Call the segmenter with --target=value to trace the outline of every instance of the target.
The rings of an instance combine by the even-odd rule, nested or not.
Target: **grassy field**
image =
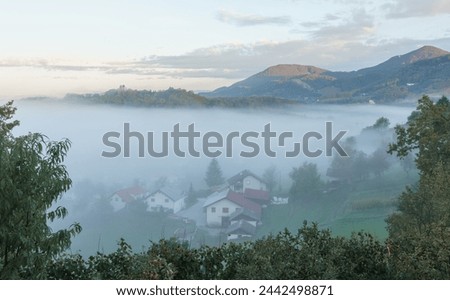
[[[401,168],[393,168],[380,177],[374,177],[367,180],[340,186],[333,192],[321,195],[319,199],[305,203],[299,203],[269,207],[264,211],[263,224],[258,232],[258,237],[278,232],[286,228],[294,232],[301,227],[305,220],[318,223],[321,228],[330,228],[335,235],[348,236],[353,232],[364,230],[372,234],[380,239],[384,239],[387,235],[385,219],[395,211],[398,196],[404,191],[406,185],[414,184],[419,179],[417,175],[407,175]]]
[[[157,241],[163,238],[169,238],[174,236],[174,232],[179,228],[185,228],[193,225],[186,224],[180,220],[172,219],[164,214],[143,212],[139,214],[124,211],[119,213],[100,216],[93,218],[90,216],[80,222],[83,228],[82,232],[73,239],[71,250],[74,253],[80,252],[83,256],[95,254],[98,251],[104,253],[109,253],[117,249],[117,242],[122,238],[133,247],[134,251],[139,252],[150,247],[150,241]]]

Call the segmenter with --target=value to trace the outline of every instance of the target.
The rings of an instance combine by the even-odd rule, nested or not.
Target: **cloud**
[[[288,25],[292,22],[290,16],[276,16],[272,17],[257,15],[246,15],[238,13],[225,10],[219,10],[216,16],[217,19],[222,22],[238,26],[245,26],[268,25]]]
[[[450,38],[432,41],[404,39],[400,40],[386,40],[369,43],[351,39],[334,39],[336,35],[333,30],[323,30],[318,40],[296,40],[281,42],[263,42],[248,44],[224,44],[206,48],[202,48],[179,56],[153,56],[144,58],[135,64],[155,69],[157,73],[166,70],[165,75],[175,74],[190,77],[207,77],[239,79],[247,77],[261,71],[270,66],[283,63],[312,65],[331,70],[355,70],[377,64],[393,56],[406,53],[426,44],[435,44],[446,49],[450,49]],[[178,70],[174,73],[170,73],[174,70]]]
[[[321,21],[305,21],[300,23],[301,26],[307,28],[317,28],[321,26],[323,26],[324,23]],[[301,30],[295,29],[291,31],[294,32],[302,32]]]
[[[152,55],[134,60],[110,62],[95,64],[82,64],[54,62],[43,59],[27,60],[6,60],[0,61],[0,68],[17,67],[29,67],[61,72],[54,74],[60,76],[65,72],[66,76],[81,75],[85,72],[96,72],[98,79],[104,74],[112,76],[117,75],[129,75],[138,78],[164,78],[168,80],[184,78],[199,79],[200,83],[213,78],[217,82],[227,82],[240,80],[259,72],[270,66],[281,64],[296,64],[311,65],[335,71],[343,71],[354,70],[378,64],[393,56],[406,53],[426,44],[430,44],[450,50],[450,37],[432,41],[406,39],[400,40],[384,40],[371,43],[363,42],[358,39],[344,38],[353,34],[365,36],[363,29],[358,28],[365,24],[369,27],[371,23],[364,13],[353,13],[354,17],[347,23],[343,23],[334,27],[330,26],[319,29],[313,40],[293,40],[281,42],[269,41],[262,41],[254,43],[227,43],[199,49],[176,56],[158,56]]]
[[[335,41],[342,40],[347,41],[363,40],[371,36],[375,30],[374,17],[366,12],[364,9],[361,9],[352,11],[349,19],[341,23],[335,24],[332,25],[328,24],[315,30],[311,32],[313,38],[322,40],[324,39],[328,40],[333,38]]]
[[[340,18],[340,17],[334,14],[326,14],[325,16],[325,20],[329,21],[333,21],[341,19]]]
[[[420,17],[433,16],[445,14],[450,14],[450,1],[446,0],[426,0],[428,1],[420,0],[394,0],[393,2],[385,4],[381,7],[387,12],[387,18],[399,18]]]
[[[360,8],[352,10],[348,13],[342,14],[326,14],[321,20],[298,23],[301,26],[291,30],[290,32],[304,34],[308,35],[311,40],[316,42],[333,40],[336,43],[345,43],[355,41],[364,41],[370,38],[374,35],[376,27],[375,22],[375,17],[370,14],[369,15],[365,9]]]
[[[112,68],[105,73],[109,74],[113,74],[147,76],[155,76],[167,78],[218,78],[229,79],[240,78],[234,74],[239,70],[224,68],[217,69],[215,68],[208,68],[204,69],[198,68],[195,69],[191,68],[186,68],[166,67],[154,68],[151,66],[147,66],[140,64],[134,64],[129,66],[126,68]]]
[[[6,59],[0,60],[0,68],[15,68],[19,67],[39,68],[48,70],[71,71],[107,71],[110,67],[106,65],[100,65],[94,64],[90,65],[82,64],[84,65],[76,64],[71,64],[54,62],[44,59],[38,59]]]

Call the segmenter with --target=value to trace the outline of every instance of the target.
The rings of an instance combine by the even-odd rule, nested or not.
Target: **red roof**
[[[134,186],[136,187],[132,187],[120,190],[115,193],[116,194],[121,198],[123,202],[128,203],[132,202],[138,198],[138,196],[144,195],[146,191],[142,188],[138,186]]]
[[[270,203],[270,196],[269,192],[266,191],[253,189],[247,188],[246,190],[245,188],[244,194],[245,198],[252,200],[254,200],[261,203],[266,204]]]
[[[235,191],[230,190],[229,191],[226,198],[231,201],[242,207],[252,211],[259,215],[261,215],[262,209],[260,205],[259,204],[245,198],[243,194],[234,192]]]

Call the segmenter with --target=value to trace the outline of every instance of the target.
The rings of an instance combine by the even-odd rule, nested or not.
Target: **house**
[[[250,238],[254,236],[256,232],[256,227],[249,223],[243,220],[239,220],[241,221],[234,223],[229,226],[226,232],[228,236],[227,235],[227,240],[233,240],[246,238]]]
[[[121,210],[131,203],[138,200],[143,200],[145,197],[147,192],[141,187],[137,186],[136,186],[128,188],[117,191],[111,196],[110,201],[111,204],[113,208],[114,212]]]
[[[236,192],[243,193],[247,189],[260,190],[267,191],[267,184],[262,179],[251,172],[247,170],[244,170],[232,177],[227,180],[230,189]]]
[[[182,191],[176,189],[163,187],[151,193],[146,197],[145,201],[147,205],[147,211],[160,211],[171,212],[176,213],[181,210],[185,207],[185,199],[186,197]]]
[[[229,218],[230,221],[230,225],[234,225],[234,224],[239,222],[244,221],[250,224],[255,227],[261,224],[261,215],[256,213],[255,212],[248,209],[243,208],[243,209],[236,210],[235,212],[231,214]]]
[[[208,197],[203,206],[206,213],[206,225],[212,227],[220,227],[227,228],[230,224],[230,217],[234,213],[242,210],[246,210],[250,211],[260,219],[262,211],[261,205],[245,198],[242,193],[238,193],[229,189],[214,193]]]
[[[226,240],[232,240],[245,238],[249,238],[253,237],[256,232],[257,226],[261,224],[261,215],[255,212],[245,208],[237,210],[229,216],[230,224],[226,232],[228,236]]]

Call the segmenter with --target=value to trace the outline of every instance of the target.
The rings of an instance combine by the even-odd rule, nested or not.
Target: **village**
[[[263,211],[273,205],[287,204],[289,200],[271,197],[271,193],[266,182],[260,177],[248,170],[244,170],[229,178],[222,184],[211,189],[206,197],[197,198],[195,203],[188,203],[189,192],[168,185],[149,191],[140,186],[134,186],[116,191],[109,200],[114,212],[119,213],[137,202],[143,203],[147,211],[153,213],[166,213],[172,218],[180,219],[186,223],[195,224],[194,229],[189,232],[182,228],[173,233],[173,236],[180,240],[191,240],[199,228],[213,235],[226,234],[228,241],[235,241],[251,239],[263,223]]]

